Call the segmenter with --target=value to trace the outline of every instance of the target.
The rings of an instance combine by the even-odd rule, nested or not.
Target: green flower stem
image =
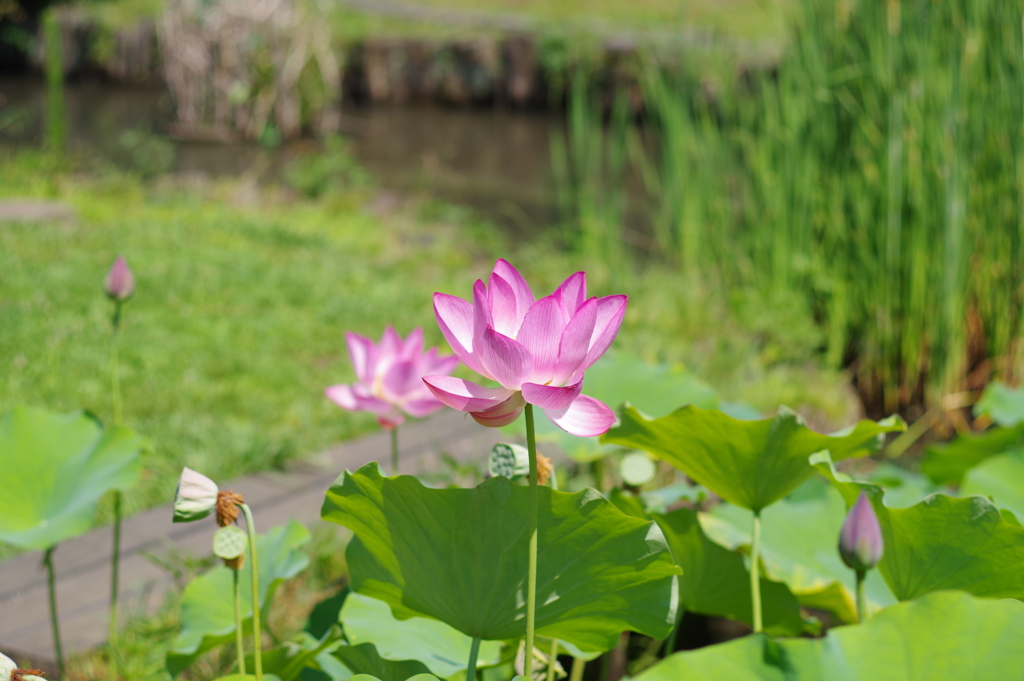
[[[233,569],[234,603],[236,631],[236,650],[238,662],[238,672],[242,675],[246,675],[245,663],[244,640],[244,636],[242,624],[241,597],[241,590],[240,569]]]
[[[603,494],[605,491],[604,487],[605,473],[605,462],[604,458],[598,458],[592,462],[592,473],[594,477],[594,481],[595,489]]]
[[[582,681],[586,665],[586,661],[580,658],[574,658],[570,674],[569,681]]]
[[[759,633],[763,630],[762,619],[762,609],[759,574],[760,548],[761,521],[759,512],[754,512],[753,519],[753,532],[751,552],[751,564],[750,571],[752,603],[753,629],[755,633]]]
[[[680,603],[676,617],[674,626],[665,642],[665,657],[674,653],[678,645],[678,640],[679,632],[685,612],[685,610]]]
[[[555,681],[555,680],[559,642],[557,638],[553,638],[552,641],[548,665],[546,681]]]
[[[525,415],[529,461],[530,514],[526,612],[526,646],[524,664],[524,674],[528,679],[532,678],[535,620],[536,582],[538,546],[538,471],[534,417],[531,403],[525,406]]]
[[[48,578],[48,589],[51,623],[53,635],[55,653],[57,658],[58,674],[59,678],[65,678],[65,665],[60,632],[56,593],[55,572],[53,562],[53,554],[56,547],[49,547],[45,553],[44,560],[44,564],[47,570]]]
[[[472,641],[465,680],[468,681],[475,681],[476,677],[478,655],[481,642],[480,637],[474,637]]]
[[[856,592],[857,608],[858,622],[862,622],[867,618],[866,599],[864,584],[866,575],[866,571],[860,570],[856,570]]]
[[[110,649],[110,657],[108,661],[108,681],[117,681],[119,667],[116,650],[119,637],[119,571],[122,517],[121,513],[122,495],[121,490],[115,490],[113,501],[114,506],[111,584],[108,624],[108,645]],[[112,320],[111,361],[111,388],[114,424],[122,424],[122,403],[119,376],[119,334],[122,311],[122,301],[116,301]]]
[[[249,536],[250,556],[251,560],[253,621],[254,655],[254,670],[256,681],[262,681],[261,638],[261,622],[259,598],[258,559],[256,545],[256,533],[252,513],[248,505],[244,503],[238,504],[245,516]]]
[[[122,420],[122,403],[119,376],[119,337],[120,325],[122,314],[122,301],[115,301],[115,309],[111,320],[112,326],[111,357],[111,369],[113,413],[113,419],[115,424],[121,424]]]
[[[399,458],[398,435],[398,426],[390,428],[391,454],[391,475],[399,475]]]
[[[116,649],[119,636],[119,569],[122,525],[121,516],[122,495],[120,490],[115,490],[113,494],[114,515],[113,530],[113,540],[111,570],[111,587],[108,624],[109,628],[108,641],[110,652],[108,663],[108,677],[110,681],[117,681],[119,664]]]

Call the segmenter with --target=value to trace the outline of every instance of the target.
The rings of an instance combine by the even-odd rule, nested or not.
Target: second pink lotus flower
[[[346,339],[350,356],[357,378],[356,383],[335,385],[326,389],[325,394],[342,408],[352,411],[366,411],[376,414],[381,427],[394,428],[404,422],[404,413],[414,417],[423,417],[443,408],[443,404],[431,395],[422,381],[425,374],[446,374],[452,371],[459,362],[454,356],[439,356],[436,347],[423,353],[423,334],[420,328],[414,329],[403,342],[392,326],[388,325],[379,344],[360,334],[347,331]]]
[[[456,355],[470,368],[501,386],[491,388],[450,376],[426,376],[423,380],[437,398],[450,407],[467,412],[481,425],[499,427],[515,421],[527,403],[539,406],[553,423],[571,434],[587,437],[605,433],[616,420],[611,409],[600,401],[582,394],[584,371],[595,363],[611,345],[624,318],[627,295],[587,298],[585,272],[574,273],[550,295],[537,301],[525,279],[506,260],[498,260],[486,286],[480,279],[474,285],[472,302],[438,292],[434,296],[434,309],[439,326]]]

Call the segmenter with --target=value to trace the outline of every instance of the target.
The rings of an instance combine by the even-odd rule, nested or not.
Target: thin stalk
[[[477,660],[481,641],[481,637],[474,637],[472,641],[466,675],[466,681],[475,681],[477,669]]]
[[[50,547],[45,553],[44,560],[44,564],[47,570],[48,580],[48,589],[51,621],[54,643],[55,652],[57,659],[58,675],[61,679],[65,678],[65,664],[61,639],[56,595],[55,572],[53,562],[53,553],[56,547]]]
[[[108,624],[108,644],[110,651],[110,657],[108,661],[108,681],[118,681],[118,666],[117,647],[119,636],[119,571],[122,517],[121,513],[122,495],[121,490],[114,490],[113,545],[112,550],[111,585]],[[112,321],[111,360],[111,391],[114,423],[119,426],[122,422],[122,405],[119,376],[119,334],[122,311],[122,301],[118,300],[115,305]]]
[[[262,681],[261,638],[261,622],[259,598],[258,557],[256,546],[256,532],[251,510],[247,504],[243,503],[239,505],[245,516],[248,534],[251,561],[253,622],[254,654],[254,664],[256,681]]]
[[[753,516],[753,533],[751,553],[751,566],[750,570],[753,618],[753,628],[755,633],[760,633],[762,630],[762,609],[759,576],[759,563],[761,524],[759,512],[755,512]]]
[[[555,680],[559,642],[557,638],[553,638],[552,640],[547,672],[547,676],[546,681],[555,681]]]
[[[856,590],[857,608],[858,622],[863,622],[866,618],[867,613],[866,606],[866,597],[864,587],[864,583],[866,575],[866,571],[860,570],[856,570]]]
[[[119,333],[123,302],[115,300],[115,308],[112,317],[111,365],[111,387],[113,414],[114,423],[120,425],[122,421],[122,403],[119,376]]]
[[[45,62],[44,66],[47,84],[47,111],[46,146],[50,152],[59,155],[63,155],[66,138],[66,120],[64,94],[63,45],[60,26],[52,7],[42,14],[42,29],[45,53]]]
[[[674,653],[678,645],[678,636],[682,621],[686,611],[681,607],[679,607],[674,626],[665,643],[665,655],[666,657]]]
[[[108,677],[110,681],[118,681],[118,660],[117,647],[119,636],[119,570],[121,539],[121,515],[122,495],[120,490],[115,490],[113,499],[114,509],[113,540],[111,570],[111,587],[108,624],[109,622],[108,645],[110,652],[108,663]]]
[[[524,674],[528,679],[532,677],[534,638],[537,560],[538,548],[538,471],[534,417],[531,403],[525,406],[525,415],[529,461],[530,513],[527,587],[526,614],[526,651],[524,665]]]
[[[240,675],[246,675],[245,663],[244,640],[244,634],[242,624],[241,597],[241,590],[240,569],[233,569],[234,603],[236,631],[236,647],[238,663],[238,671]]]
[[[398,435],[398,427],[396,426],[390,429],[391,453],[391,471],[392,475],[399,475],[399,458]]]
[[[571,669],[569,681],[582,681],[586,665],[586,661],[580,658],[573,658],[573,663]]]

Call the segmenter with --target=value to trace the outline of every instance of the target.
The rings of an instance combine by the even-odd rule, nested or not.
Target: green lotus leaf
[[[620,424],[601,437],[603,442],[617,444],[646,451],[670,463],[729,502],[757,512],[790,493],[815,473],[806,461],[809,454],[828,449],[835,460],[864,455],[879,448],[885,433],[901,431],[906,427],[897,415],[879,422],[863,421],[848,429],[831,435],[819,434],[807,428],[799,416],[786,408],[781,408],[775,417],[756,421],[740,421],[721,412],[690,406],[684,407],[662,418],[650,419],[630,404],[620,411]]]
[[[275,675],[282,681],[292,681],[309,675],[306,670],[320,671],[321,667],[319,663],[330,656],[333,651],[345,644],[341,626],[335,623],[328,633],[319,639],[304,631],[300,632],[289,640],[281,642],[268,649],[264,648],[262,652],[262,664],[263,672]],[[255,668],[253,653],[246,655],[246,669]],[[347,671],[341,675],[345,680],[352,674]]]
[[[1014,388],[998,381],[993,381],[987,385],[981,397],[974,405],[973,412],[975,416],[987,415],[998,425],[1007,428],[1015,426],[1024,422],[1024,387]]]
[[[346,552],[354,591],[385,601],[400,620],[416,616],[436,618],[468,636],[489,640],[517,639],[525,634],[525,590],[530,490],[498,476],[472,489],[429,489],[410,476],[383,478],[374,462],[353,473],[343,474],[328,491],[321,516],[350,528],[355,534]],[[565,640],[587,652],[612,648],[623,630],[631,630],[664,639],[672,628],[677,601],[676,568],[660,531],[655,523],[628,517],[592,489],[570,494],[540,487],[539,494],[539,540],[536,623],[537,634]]]
[[[823,483],[819,492],[799,499],[785,498],[762,511],[761,557],[767,575],[785,583],[803,606],[817,608],[831,613],[842,623],[856,622],[854,573],[843,564],[836,548],[840,530],[846,514],[846,505],[840,493]],[[751,540],[752,512],[734,505],[721,503],[709,514],[700,514],[701,527],[712,541],[729,548],[749,547]],[[893,604],[896,600],[878,571],[869,571],[865,587],[871,609]]]
[[[407,678],[403,677],[396,677],[395,681],[421,681],[438,681],[432,674],[422,673]],[[350,681],[388,681],[388,678],[378,678],[369,674],[358,674],[351,677]]]
[[[255,681],[257,676],[250,674],[233,674],[227,676],[219,677],[214,681]],[[282,681],[276,675],[264,673],[263,676],[264,681]]]
[[[341,619],[349,644],[373,643],[380,657],[392,661],[413,660],[421,662],[433,673],[445,679],[466,669],[472,641],[470,637],[435,619],[419,617],[402,620],[395,619],[387,603],[353,592],[348,596],[341,612]],[[501,643],[488,641],[481,644],[477,664],[479,668],[497,664],[501,657]]]
[[[985,432],[959,437],[947,444],[928,446],[921,467],[921,472],[927,475],[936,485],[959,485],[965,473],[988,458],[1014,450],[1020,449],[1024,443],[1024,423],[1010,428],[993,428]]]
[[[81,412],[62,415],[35,408],[18,407],[0,417],[0,456],[5,493],[0,495],[0,541],[30,549],[44,550],[92,529],[100,499],[111,490],[125,490],[135,483],[140,471],[139,455],[145,443],[131,430],[118,426],[103,426],[95,419]]]
[[[181,617],[182,627],[166,657],[166,667],[173,678],[205,652],[217,646],[234,641],[235,626],[232,570],[222,565],[218,565],[208,572],[195,579],[186,587],[181,600]],[[288,525],[270,529],[267,533],[257,536],[256,544],[259,561],[259,588],[261,615],[265,617],[277,588],[282,582],[293,577],[307,567],[310,558],[300,549],[310,540],[309,531],[298,522],[290,521]],[[248,556],[240,575],[241,583],[241,604],[244,632],[251,632],[252,623],[251,556]]]
[[[1010,509],[1024,518],[1024,452],[1017,450],[1007,453],[989,458],[966,473],[959,491],[961,495],[982,495],[991,497],[996,504]]]
[[[680,608],[697,613],[725,617],[752,625],[750,574],[742,556],[719,545],[707,538],[700,526],[696,511],[686,508],[680,508],[667,514],[653,516],[665,535],[673,556],[684,572],[680,580]],[[772,635],[794,636],[802,634],[806,627],[800,612],[800,603],[786,585],[761,577],[761,588],[764,628]]]
[[[436,677],[429,673],[428,668],[421,662],[413,660],[401,661],[388,660],[380,656],[373,644],[369,643],[363,643],[358,645],[339,646],[332,654],[339,661],[354,675],[348,680],[376,678],[380,681],[403,681],[410,679],[422,677],[431,681],[436,681]]]
[[[1017,523],[1008,521],[992,502],[981,496],[956,498],[941,494],[932,494],[912,507],[901,509],[888,508],[882,501],[882,489],[872,484],[856,482],[836,471],[826,452],[811,456],[811,461],[833,484],[849,506],[853,504],[862,489],[870,498],[883,532],[885,551],[878,568],[898,600],[910,600],[938,590],[960,589],[978,596],[998,598],[1024,598],[1024,572],[1019,568],[1024,562],[1024,529]]]
[[[861,625],[833,628],[824,639],[792,639],[776,641],[760,634],[725,643],[673,655],[636,677],[636,681],[678,681],[682,679],[719,679],[733,681],[943,681],[1021,679],[1024,666],[1024,646],[1019,645],[1024,633],[1024,604],[1013,600],[980,599],[960,591],[932,593],[921,599],[888,607]]]

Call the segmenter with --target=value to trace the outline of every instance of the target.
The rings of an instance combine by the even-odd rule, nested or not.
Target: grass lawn
[[[120,359],[125,421],[151,440],[142,483],[126,500],[128,512],[169,501],[183,464],[221,480],[276,466],[376,428],[373,417],[344,412],[322,396],[324,386],[353,379],[342,334],[351,329],[377,338],[389,322],[402,333],[423,325],[429,344],[444,343],[432,313],[431,294],[440,290],[468,298],[473,280],[487,275],[496,257],[506,256],[523,270],[537,293],[549,291],[574,270],[588,269],[592,294],[626,292],[632,296],[618,346],[652,360],[684,361],[728,399],[741,399],[767,411],[784,402],[837,425],[847,417],[849,404],[842,375],[820,369],[812,358],[821,339],[812,322],[795,306],[718,295],[711,282],[687,282],[661,269],[610,273],[541,241],[510,244],[505,233],[456,207],[428,200],[385,211],[373,209],[375,190],[356,191],[319,202],[292,199],[273,189],[260,192],[237,182],[185,189],[158,182],[150,185],[109,169],[90,174],[50,168],[44,157],[29,152],[0,162],[0,197],[48,197],[71,203],[79,217],[70,223],[0,224],[0,411],[26,403],[61,411],[84,408],[105,419],[110,417],[110,303],[101,292],[104,275],[116,256],[124,253],[136,273],[137,291],[124,316]]]
[[[352,204],[263,202],[238,197],[200,199],[191,191],[153,192],[119,175],[87,180],[33,172],[18,162],[2,166],[1,192],[6,195],[51,195],[73,204],[80,218],[70,224],[0,224],[0,409],[27,402],[57,410],[88,409],[103,418],[111,417],[109,358],[111,304],[101,292],[105,272],[118,253],[125,254],[137,277],[137,293],[127,306],[121,341],[121,367],[125,421],[153,442],[142,485],[127,498],[130,510],[169,500],[182,464],[222,479],[274,466],[297,454],[309,454],[375,427],[373,418],[345,413],[321,395],[324,386],[353,379],[342,335],[347,328],[378,337],[388,322],[404,333],[421,324],[431,345],[443,340],[432,317],[431,292],[457,288],[484,270],[489,254],[453,226],[397,218],[384,223]]]
[[[627,0],[402,0],[402,4],[447,11],[490,12],[520,16],[533,21],[541,28],[556,26],[587,29],[610,33],[639,29],[656,29],[663,32],[687,28],[712,30],[727,36],[741,38],[779,37],[784,34],[786,17],[796,4],[795,0],[642,0],[638,2]]]

